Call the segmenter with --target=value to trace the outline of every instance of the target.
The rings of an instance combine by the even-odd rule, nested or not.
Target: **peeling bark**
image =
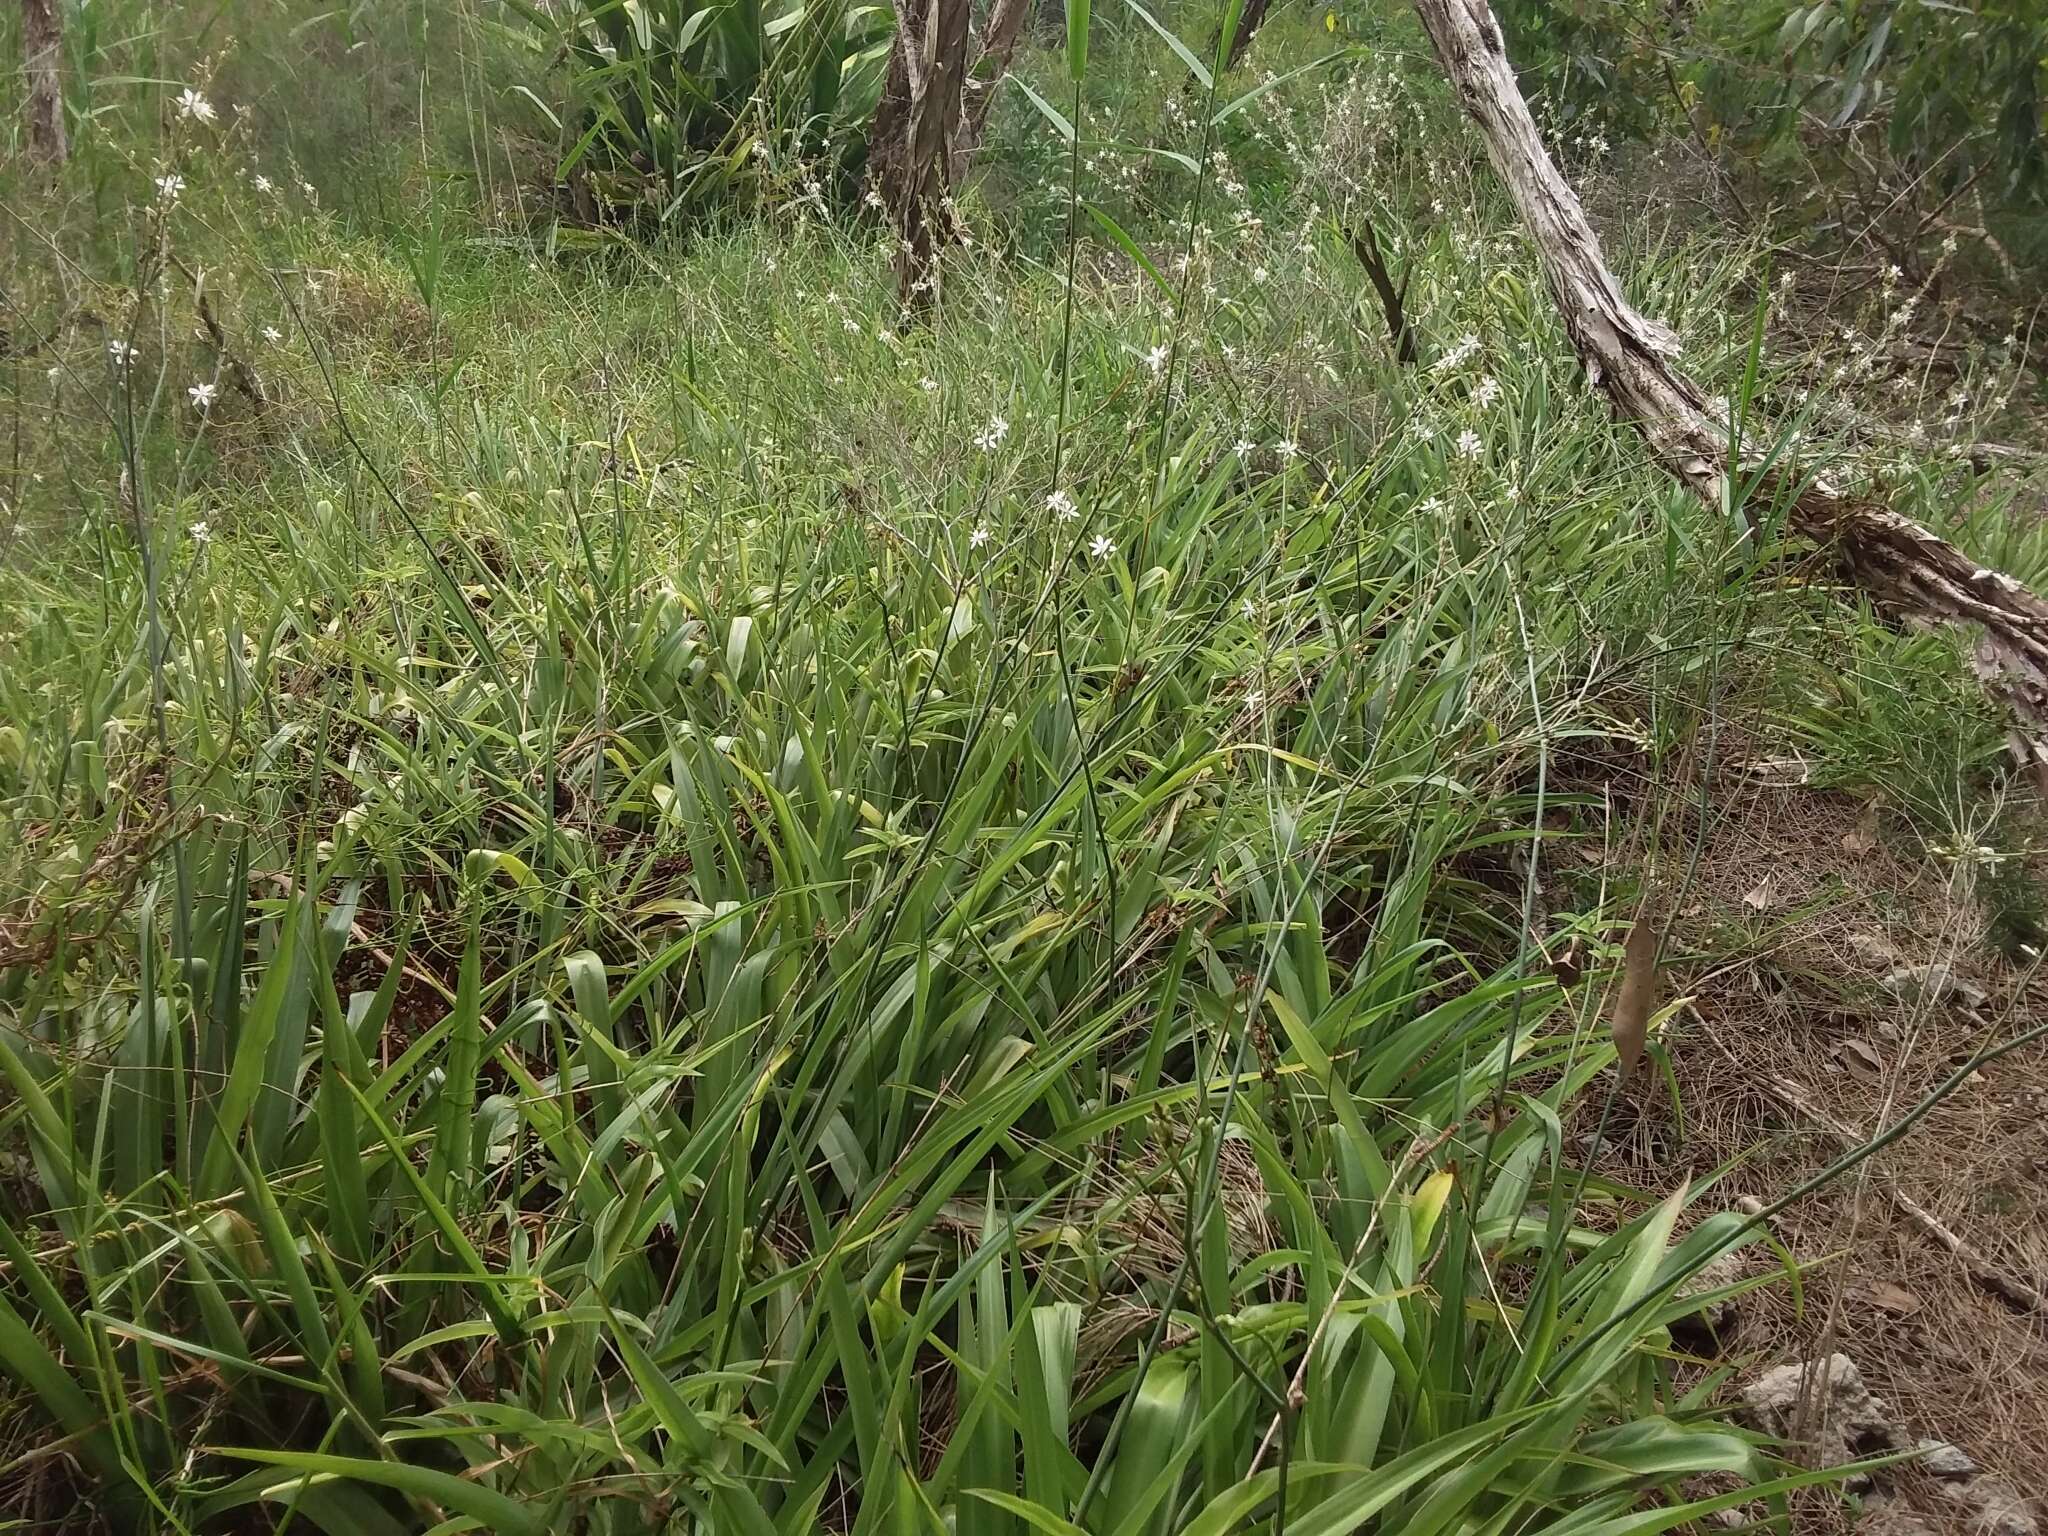
[[[955,169],[962,172],[982,141],[999,85],[1007,72],[1031,8],[1031,0],[994,0],[986,22],[975,64],[967,83],[966,104],[961,127],[954,144]]]
[[[1580,203],[1547,153],[1507,59],[1499,26],[1486,0],[1413,0],[1438,60],[1472,119],[1533,240],[1546,281],[1588,380],[1642,435],[1659,464],[1709,505],[1722,505],[1728,468],[1728,427],[1709,412],[1700,388],[1674,365],[1679,338],[1629,305]],[[1969,624],[1982,629],[1974,654],[1977,671],[2014,710],[2025,732],[2021,755],[2048,780],[2048,604],[2008,575],[1981,566],[1948,541],[1892,510],[1789,468],[1765,473],[1759,490],[1768,497],[1787,493],[1793,531],[1838,550],[1846,572],[1882,609],[1904,621]],[[1745,448],[1738,467],[1753,467],[1757,459]]]
[[[897,29],[870,138],[869,174],[900,237],[896,263],[900,302],[907,308],[923,308],[936,294],[938,252],[964,234],[951,199],[983,137],[998,86],[1006,73],[1030,10],[1030,0],[994,0],[971,72],[968,66],[970,0],[896,0]]]
[[[885,197],[893,193],[893,213],[900,238],[896,262],[900,303],[907,308],[924,308],[936,298],[938,251],[954,237],[951,195],[954,184],[953,145],[961,122],[970,0],[910,0],[905,12],[921,12],[905,46],[897,50],[904,60],[907,91],[902,172]]]
[[[68,158],[68,139],[64,114],[60,70],[62,42],[61,22],[56,9],[57,0],[23,0],[22,43],[26,96],[27,138],[32,155],[50,165],[61,164]]]

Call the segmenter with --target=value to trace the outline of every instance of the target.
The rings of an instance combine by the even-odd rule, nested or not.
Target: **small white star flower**
[[[1477,433],[1470,429],[1467,429],[1460,434],[1456,444],[1458,454],[1468,459],[1477,459],[1481,455],[1483,448],[1482,440]]]
[[[211,537],[209,526],[205,521],[201,520],[190,524],[187,532],[196,543],[204,544],[210,541]]]
[[[215,108],[205,96],[194,89],[187,87],[180,95],[175,103],[177,114],[180,119],[195,120],[201,123],[213,123],[217,115]]]
[[[1234,444],[1232,450],[1233,454],[1240,459],[1248,459],[1255,450],[1255,444],[1248,439],[1240,438]]]
[[[1252,278],[1255,285],[1264,286],[1269,280],[1270,274],[1267,268],[1263,266],[1257,266],[1252,273]]]
[[[111,361],[116,368],[125,367],[134,357],[134,348],[124,340],[117,338],[108,340],[106,350]]]
[[[1490,406],[1500,395],[1501,389],[1496,379],[1491,375],[1484,375],[1475,388],[1475,398],[1478,404],[1483,407]]]
[[[274,345],[282,341],[283,337],[281,332],[274,326],[266,326],[262,329],[261,335],[266,342]]]
[[[1274,452],[1284,460],[1291,460],[1301,452],[1298,445],[1293,439],[1281,439],[1273,445]]]
[[[275,184],[265,175],[259,174],[254,179],[252,185],[258,193],[268,195],[274,192]]]
[[[155,185],[159,198],[166,203],[175,202],[185,188],[184,178],[176,174],[168,174],[155,178]]]
[[[1468,333],[1432,365],[1432,372],[1448,372],[1458,367],[1480,350],[1481,343],[1476,335]]]
[[[1063,490],[1055,490],[1046,497],[1046,508],[1056,519],[1063,522],[1072,520],[1079,516],[1078,509],[1072,497]]]
[[[1010,430],[1008,421],[999,415],[992,417],[988,423],[973,439],[975,446],[985,452],[992,451],[1004,441]]]
[[[978,549],[984,547],[991,540],[991,534],[986,525],[980,525],[973,529],[969,536],[968,543],[970,549]]]
[[[920,379],[918,387],[922,391],[927,393],[936,392],[939,388],[938,382],[932,378],[927,376]]]
[[[1151,348],[1144,356],[1144,361],[1156,378],[1163,372],[1170,350],[1162,343]]]
[[[1092,540],[1089,547],[1091,556],[1099,560],[1105,560],[1115,554],[1117,547],[1114,541],[1103,535],[1097,535]]]
[[[190,387],[187,392],[194,408],[203,413],[209,409],[217,394],[217,386],[210,382],[199,382]]]
[[[60,382],[62,377],[62,365],[54,365],[47,370],[46,376],[49,382],[54,385]]]

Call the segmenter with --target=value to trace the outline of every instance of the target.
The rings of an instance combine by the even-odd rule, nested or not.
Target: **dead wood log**
[[[1539,263],[1588,380],[1639,430],[1659,464],[1709,505],[1723,505],[1729,468],[1729,427],[1712,413],[1699,387],[1673,364],[1680,346],[1674,333],[1629,305],[1575,194],[1547,153],[1506,56],[1500,28],[1486,0],[1413,0],[1436,56],[1485,141],[1487,150],[1537,248]],[[1973,656],[1978,673],[2012,708],[2024,733],[2015,748],[2048,783],[2048,604],[2010,576],[1982,566],[1939,535],[1888,508],[1788,466],[1760,474],[1759,497],[1786,500],[1792,530],[1838,552],[1845,571],[1876,605],[1898,620],[1973,625],[1981,632]],[[1744,447],[1734,468],[1754,473],[1758,458]]]
[[[49,165],[62,164],[68,156],[68,141],[62,96],[60,65],[62,50],[61,22],[56,9],[57,0],[23,0],[22,42],[26,97],[26,124],[29,147],[35,158]]]

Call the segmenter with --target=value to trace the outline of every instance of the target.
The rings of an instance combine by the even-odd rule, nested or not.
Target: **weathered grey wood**
[[[1727,424],[1709,411],[1701,389],[1675,365],[1680,343],[1671,329],[1637,311],[1626,299],[1577,197],[1547,153],[1506,56],[1501,31],[1486,0],[1413,0],[1436,55],[1475,124],[1536,246],[1542,270],[1587,378],[1643,436],[1659,463],[1700,498],[1717,507],[1725,500],[1729,436]],[[1787,494],[1795,531],[1838,550],[1848,574],[1880,606],[1897,619],[1971,624],[1981,631],[1974,655],[1979,674],[2011,705],[2023,728],[2015,746],[2048,784],[2048,604],[2008,575],[1981,566],[1947,540],[1876,502],[1846,494],[1824,480],[1787,466],[1764,475],[1762,495]],[[1746,447],[1739,456],[1752,469],[1757,462]]]

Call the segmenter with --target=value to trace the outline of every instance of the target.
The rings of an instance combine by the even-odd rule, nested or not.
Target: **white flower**
[[[201,544],[209,543],[211,536],[209,525],[201,519],[189,525],[188,532],[194,541]]]
[[[125,367],[134,357],[134,348],[124,340],[117,338],[108,340],[106,348],[108,356],[116,368]]]
[[[1233,445],[1232,451],[1235,456],[1241,459],[1248,459],[1255,450],[1256,445],[1247,439],[1240,438]]]
[[[302,180],[300,184],[301,191],[308,199],[317,201],[317,190],[311,182]]]
[[[984,525],[978,525],[970,534],[968,541],[969,549],[978,549],[984,546],[990,541],[991,535],[990,530]]]
[[[1489,406],[1499,397],[1501,390],[1497,380],[1491,375],[1484,375],[1475,388],[1475,399],[1481,407]]]
[[[254,179],[253,184],[254,188],[258,193],[268,195],[274,191],[274,183],[265,175],[259,174]]]
[[[843,316],[842,323],[843,329],[850,334],[861,334],[864,328],[860,321],[851,315]]]
[[[49,382],[54,385],[60,382],[62,377],[62,365],[54,365],[47,370],[46,376]]]
[[[920,379],[918,387],[926,393],[936,392],[939,388],[938,382],[932,378],[927,376]]]
[[[1078,509],[1072,497],[1063,490],[1055,490],[1046,497],[1046,508],[1058,520],[1063,522],[1072,520],[1078,516]]]
[[[188,395],[195,409],[203,413],[208,410],[216,397],[217,391],[216,385],[210,382],[199,382],[188,388]]]
[[[266,342],[274,345],[282,341],[282,334],[276,327],[266,325],[260,333]]]
[[[1117,546],[1114,541],[1103,535],[1097,535],[1092,540],[1089,547],[1091,556],[1099,560],[1105,560],[1115,554]]]
[[[165,202],[175,202],[185,188],[185,182],[181,175],[173,174],[166,174],[155,179],[155,186],[160,199]]]
[[[212,123],[217,115],[214,106],[206,97],[194,89],[188,87],[179,96],[175,104],[179,119],[191,119],[203,123]]]
[[[1248,596],[1241,601],[1241,613],[1245,619],[1252,621],[1255,617],[1255,611],[1252,599]]]
[[[1281,439],[1274,443],[1273,448],[1275,453],[1284,460],[1290,460],[1298,455],[1300,451],[1298,444],[1292,439]]]
[[[1160,344],[1151,348],[1144,356],[1144,361],[1156,378],[1163,372],[1170,351],[1166,345]]]
[[[1262,286],[1269,282],[1270,274],[1267,268],[1263,266],[1257,266],[1252,273],[1254,284]]]
[[[973,439],[975,446],[985,452],[994,450],[1009,434],[1009,422],[999,415],[992,417],[986,426]]]
[[[1477,336],[1468,333],[1438,359],[1432,366],[1432,372],[1448,372],[1456,368],[1478,352],[1481,344]]]
[[[1481,438],[1472,429],[1467,429],[1460,434],[1456,444],[1458,454],[1469,459],[1477,459],[1481,454],[1483,447]]]

